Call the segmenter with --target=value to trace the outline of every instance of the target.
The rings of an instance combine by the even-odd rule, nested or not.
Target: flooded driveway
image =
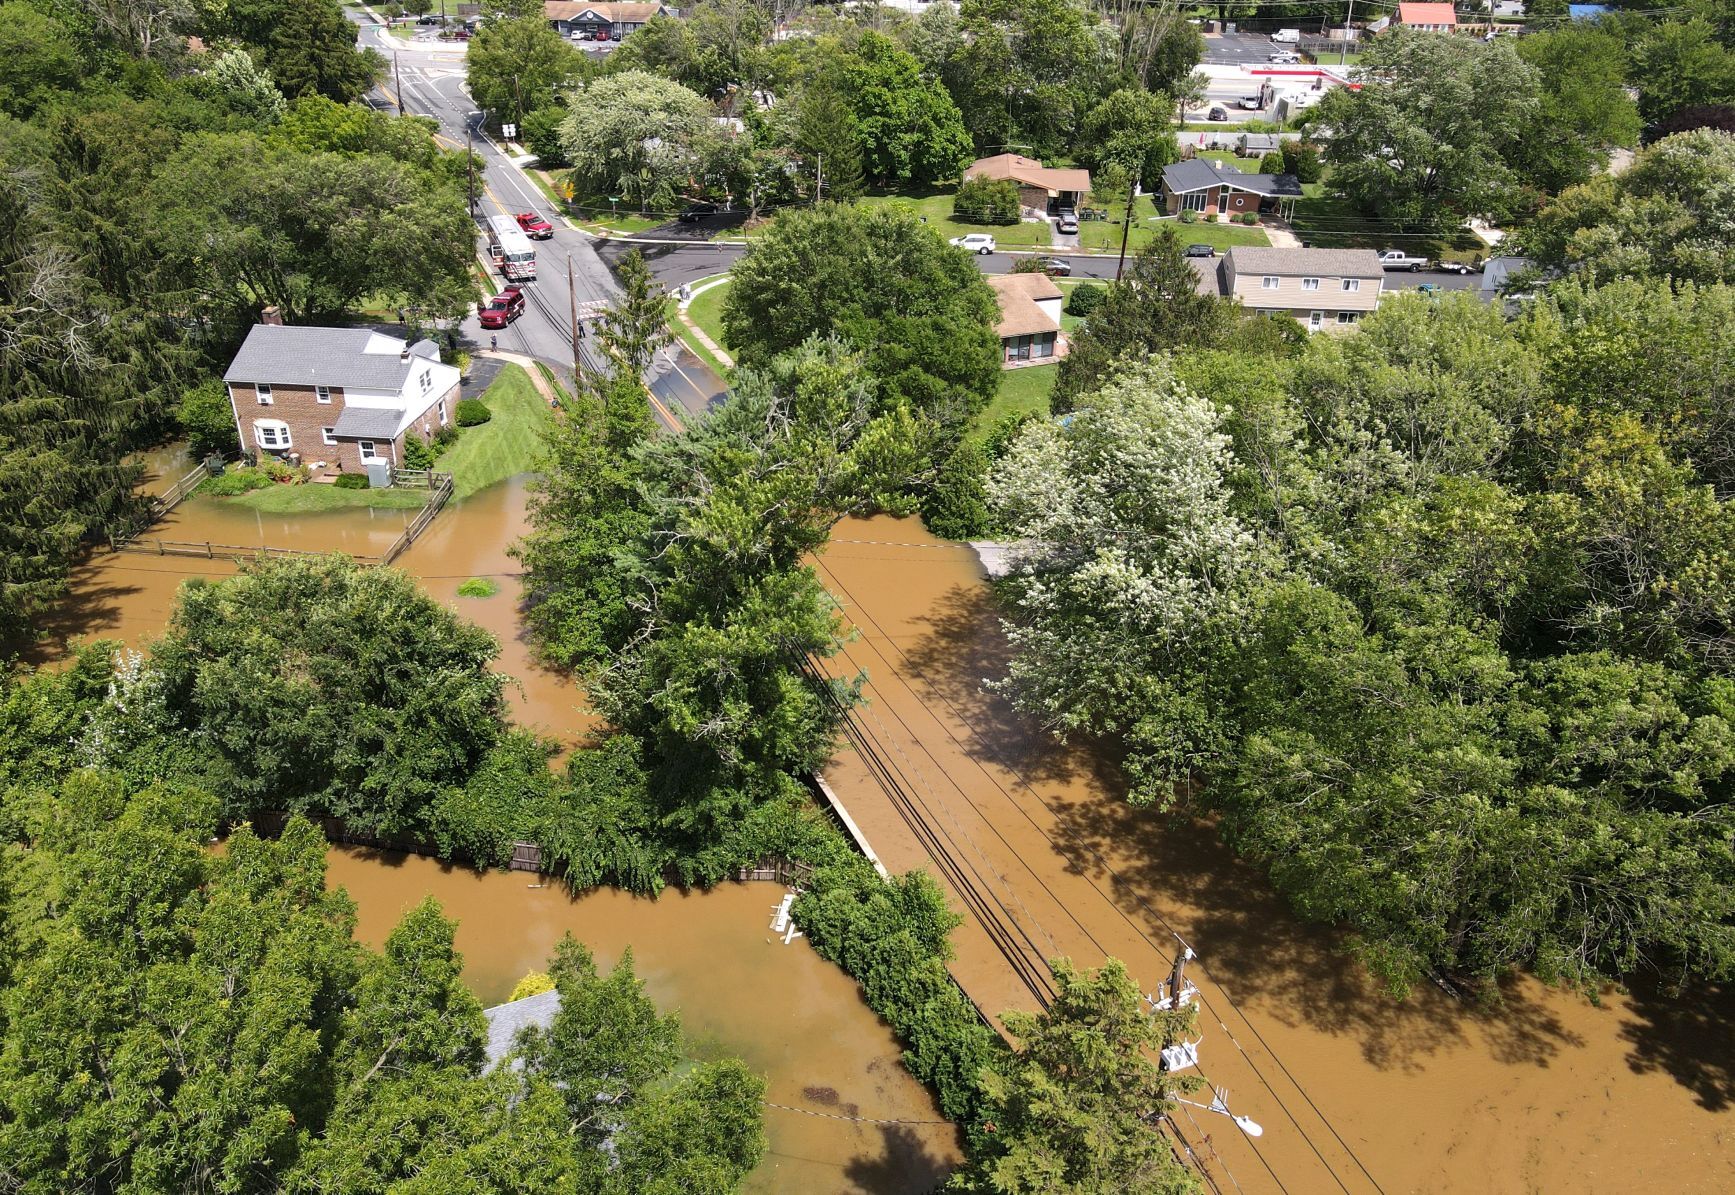
[[[1503,1008],[1484,1014],[1425,986],[1402,1004],[1385,998],[1329,931],[1299,923],[1256,869],[1238,862],[1207,826],[1129,807],[1112,761],[1079,746],[1060,746],[983,690],[982,681],[1003,674],[1006,649],[980,568],[969,548],[932,538],[915,521],[881,518],[841,523],[818,567],[859,633],[832,664],[837,673],[867,670],[866,706],[857,719],[868,754],[846,747],[826,776],[888,867],[934,869],[972,915],[957,935],[956,976],[984,1009],[1033,1006],[1019,969],[1055,953],[1089,966],[1119,956],[1148,992],[1167,976],[1179,933],[1202,957],[1189,974],[1203,990],[1201,1072],[1265,1130],[1256,1142],[1223,1117],[1184,1108],[1176,1123],[1220,1190],[1315,1192],[1529,1192],[1631,1187],[1678,1192],[1735,1191],[1735,993],[1703,989],[1679,999],[1605,992],[1601,1007],[1526,979],[1509,983]]]

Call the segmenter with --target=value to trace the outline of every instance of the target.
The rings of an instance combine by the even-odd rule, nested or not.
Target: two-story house
[[[1219,267],[1220,292],[1249,309],[1293,316],[1310,331],[1347,326],[1378,307],[1385,270],[1374,250],[1362,249],[1294,248],[1236,246],[1227,251]]]
[[[405,434],[413,431],[426,440],[454,420],[460,392],[460,370],[440,361],[437,345],[425,339],[415,344],[367,329],[285,326],[270,308],[250,332],[225,374],[242,452],[272,455],[310,465],[315,474],[365,470],[367,460],[382,459],[401,465]]]

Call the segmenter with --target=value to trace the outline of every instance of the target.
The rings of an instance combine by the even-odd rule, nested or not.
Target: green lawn
[[[1439,235],[1420,236],[1414,235],[1396,236],[1383,225],[1368,221],[1352,204],[1331,194],[1326,182],[1303,184],[1304,197],[1296,203],[1292,226],[1296,235],[1320,247],[1369,248],[1378,251],[1398,246],[1410,254],[1439,259],[1475,261],[1491,251],[1466,228]]]
[[[1195,153],[1196,157],[1233,165],[1247,173],[1258,173],[1262,159],[1258,157],[1251,158],[1239,156],[1236,152],[1228,150],[1200,150]]]
[[[687,312],[689,318],[717,344],[727,350],[728,346],[723,330],[722,317],[723,308],[731,283],[724,282],[700,292],[690,302]]]
[[[1057,377],[1058,364],[1002,371],[998,393],[974,419],[970,437],[976,440],[983,439],[1006,418],[1032,412],[1042,415],[1048,414],[1050,397]]]
[[[925,217],[928,225],[946,239],[977,233],[986,233],[994,237],[1000,248],[1033,248],[1048,247],[1053,241],[1048,221],[1023,221],[1013,225],[986,225],[958,222],[952,218],[953,194],[951,190],[915,194],[882,194],[865,196],[859,203],[863,208],[892,207],[905,209],[920,217]]]
[[[1128,238],[1128,253],[1132,253],[1153,239],[1161,228],[1173,227],[1182,243],[1205,243],[1222,250],[1238,245],[1266,246],[1270,240],[1262,227],[1200,222],[1185,224],[1174,218],[1157,218],[1153,198],[1141,195],[1134,204],[1135,221]],[[1122,233],[1120,220],[1125,204],[1117,203],[1109,207],[1110,219],[1106,221],[1085,221],[1080,224],[1080,244],[1082,248],[1099,251],[1119,252]]]
[[[461,499],[516,475],[534,470],[550,415],[546,404],[521,367],[508,364],[481,398],[492,411],[492,419],[484,425],[464,429],[457,443],[438,458],[435,468],[454,475],[455,497]]]
[[[413,509],[422,506],[427,498],[426,490],[393,488],[381,489],[341,489],[334,485],[309,483],[296,485],[278,484],[221,500],[226,504],[239,505],[267,514],[309,514],[356,508]]]

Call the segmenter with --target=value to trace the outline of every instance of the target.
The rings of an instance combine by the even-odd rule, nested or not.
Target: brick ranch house
[[[1053,362],[1067,353],[1068,345],[1061,331],[1062,292],[1052,279],[1041,273],[1014,273],[984,277],[995,293],[1000,312],[996,333],[1002,344],[1002,369]]]
[[[1039,162],[1010,152],[977,160],[964,171],[964,179],[980,177],[997,180],[1010,180],[1017,186],[1022,211],[1035,216],[1051,215],[1063,209],[1077,210],[1092,188],[1089,170],[1045,167]]]
[[[1299,180],[1293,174],[1248,174],[1232,165],[1202,158],[1192,158],[1164,167],[1160,190],[1162,211],[1171,216],[1188,209],[1204,215],[1272,212],[1288,216],[1303,193]]]
[[[241,450],[308,464],[315,475],[365,471],[367,460],[382,459],[402,465],[405,434],[413,430],[425,440],[454,420],[460,393],[460,370],[440,361],[437,346],[427,339],[414,344],[364,328],[285,327],[273,309],[267,309],[262,322],[252,328],[225,374]]]

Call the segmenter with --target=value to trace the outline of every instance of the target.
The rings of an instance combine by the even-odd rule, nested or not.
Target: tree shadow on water
[[[910,1195],[937,1190],[945,1181],[952,1169],[952,1163],[931,1149],[921,1135],[908,1125],[891,1124],[875,1126],[881,1138],[880,1148],[871,1155],[859,1156],[848,1163],[844,1173],[850,1184],[849,1189],[875,1195]]]
[[[1636,1074],[1663,1071],[1693,1093],[1699,1105],[1712,1112],[1723,1111],[1735,1104],[1735,984],[1701,984],[1672,995],[1654,980],[1634,984],[1629,1007],[1633,1018],[1622,1029],[1622,1037],[1632,1046],[1627,1063]]]

